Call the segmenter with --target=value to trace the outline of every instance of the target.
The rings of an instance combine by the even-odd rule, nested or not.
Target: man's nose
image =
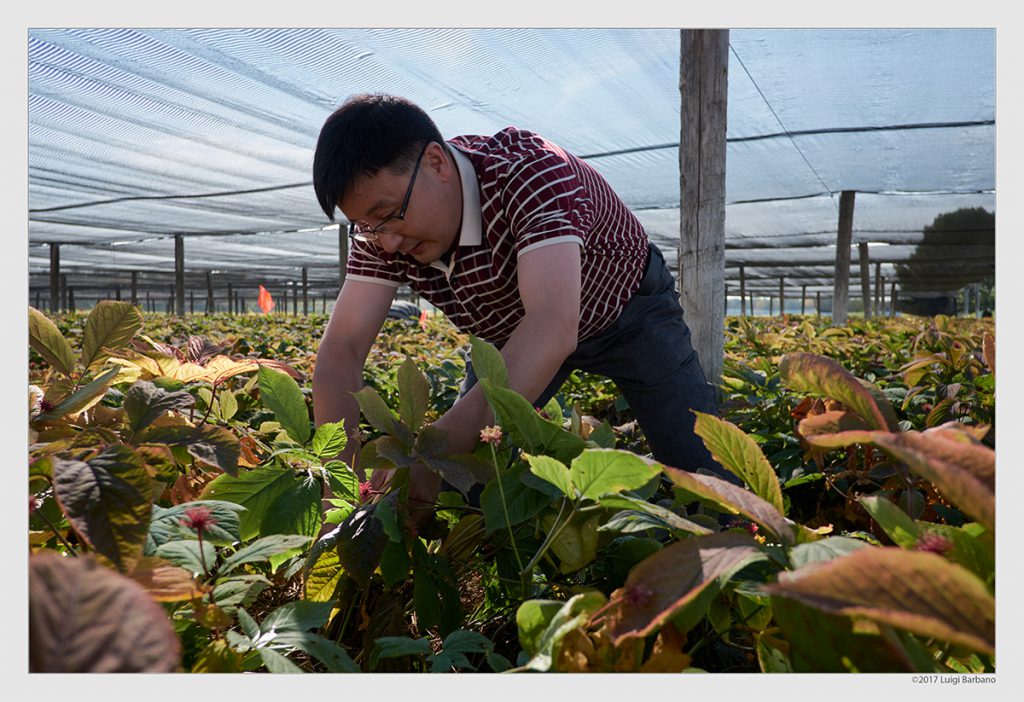
[[[396,233],[378,233],[377,242],[383,250],[390,254],[396,252],[400,247],[403,240],[403,235]]]

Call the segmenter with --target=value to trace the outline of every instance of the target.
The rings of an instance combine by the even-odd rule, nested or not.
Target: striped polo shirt
[[[581,248],[581,299],[579,341],[591,337],[612,324],[639,286],[647,258],[648,238],[640,223],[594,168],[534,133],[509,127],[491,136],[457,136],[447,141],[460,175],[463,195],[462,225],[448,266],[439,260],[426,265],[398,252],[390,254],[370,243],[353,240],[347,264],[347,278],[397,287],[405,283],[438,308],[462,331],[499,345],[507,340],[525,315],[517,284],[517,258],[530,251],[561,242],[576,242]]]

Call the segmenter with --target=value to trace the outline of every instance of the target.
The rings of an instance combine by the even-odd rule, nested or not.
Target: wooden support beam
[[[896,315],[898,299],[898,292],[895,283],[892,283],[890,289],[890,317],[895,317]]]
[[[120,283],[115,283],[115,299],[120,302],[122,298],[121,293],[121,288]]]
[[[194,291],[190,289],[189,292],[189,314],[195,314],[195,308]]]
[[[227,283],[227,311],[229,315],[234,315],[234,306],[235,302],[232,283]]]
[[[66,287],[67,299],[67,310],[72,312],[76,311],[76,305],[74,295],[74,291],[73,287]],[[66,284],[66,278],[65,281]]]
[[[832,316],[832,326],[838,326],[845,325],[847,320],[848,294],[852,237],[853,214],[855,199],[855,191],[842,191],[840,195],[840,206],[834,276]]]
[[[806,292],[807,286],[802,284],[801,289],[801,297],[800,314],[803,316],[806,312]]]
[[[302,275],[302,289],[303,311],[303,316],[308,316],[309,312],[308,287],[308,271],[307,267],[302,267],[301,271]]]
[[[817,290],[816,295],[816,315],[819,319],[821,316],[821,292]]]
[[[153,312],[154,310],[152,307],[151,296],[150,292],[147,288],[146,293],[146,312]]]
[[[769,317],[775,316],[774,315],[774,297],[772,296],[768,296],[769,298]]]
[[[745,268],[741,264],[740,269],[740,289],[741,311],[741,316],[746,316],[746,291]]]
[[[60,245],[57,243],[50,243],[50,302],[49,307],[51,312],[57,312],[59,308],[60,298],[60,258],[59,251]]]
[[[785,296],[784,281],[784,277],[780,276],[779,281],[779,289],[780,311],[780,316],[785,316]]]
[[[727,99],[728,95],[729,30],[685,30],[681,31],[680,69],[681,121],[679,154],[680,174],[680,237],[678,278],[681,301],[692,336],[693,345],[708,380],[717,387],[720,381],[724,357],[724,306],[718,296],[724,292],[725,251],[724,240]]]
[[[67,278],[66,274],[62,273],[60,275],[60,290],[61,310],[69,310],[68,297],[68,291]]]
[[[858,246],[860,266],[859,267],[861,283],[861,295],[864,319],[871,319],[871,294],[869,267],[869,255],[867,242],[860,242]]]
[[[292,291],[292,315],[298,315],[298,288],[295,286],[293,286]]]
[[[212,278],[212,271],[210,270],[205,271],[207,291],[206,304],[206,314],[212,314],[214,311],[214,294]]]
[[[728,316],[728,297],[729,293],[728,286],[726,284],[724,292],[724,315]],[[418,300],[417,303],[418,306]]]
[[[174,307],[174,313],[180,316],[184,316],[185,310],[185,286],[184,263],[184,246],[182,234],[174,234],[174,241],[175,269],[174,293],[175,302]]]
[[[875,295],[874,312],[875,316],[883,316],[884,279],[881,273],[881,263],[876,261],[875,270]]]
[[[138,290],[138,271],[131,271],[130,296],[131,305],[137,306],[139,305]]]

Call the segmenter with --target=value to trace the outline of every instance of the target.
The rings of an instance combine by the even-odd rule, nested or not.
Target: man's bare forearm
[[[358,404],[352,393],[358,391],[362,386],[362,369],[363,361],[346,352],[339,352],[334,356],[328,357],[323,354],[332,352],[321,345],[313,377],[313,394],[314,422],[317,427],[325,423],[343,421],[348,439],[346,449],[337,457],[352,467],[361,480],[365,480],[364,470],[353,463],[360,447],[359,435],[359,422],[360,412]]]

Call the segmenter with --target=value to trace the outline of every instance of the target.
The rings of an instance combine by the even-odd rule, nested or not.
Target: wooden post
[[[147,288],[146,293],[146,312],[153,312],[150,292]]]
[[[875,298],[874,309],[873,311],[875,316],[883,316],[882,299],[884,296],[884,286],[883,279],[881,275],[881,262],[876,262],[875,269]]]
[[[821,290],[816,291],[816,315],[819,319],[821,317]]]
[[[67,278],[66,274],[62,273],[60,275],[60,307],[63,311],[68,309],[67,282]]]
[[[880,275],[877,279],[878,300],[876,310],[876,316],[881,317],[885,317],[885,277]]]
[[[59,308],[60,298],[60,279],[60,268],[59,243],[49,243],[50,251],[50,303],[49,307],[51,312],[57,312]]]
[[[801,308],[800,314],[803,316],[806,312],[805,308],[806,304],[806,290],[807,286],[805,284],[801,286],[801,304],[800,308]]]
[[[67,293],[67,310],[72,312],[76,311],[76,306],[74,296],[74,291],[72,287],[67,287],[66,291]]]
[[[859,266],[861,282],[861,294],[864,319],[866,320],[871,318],[871,296],[868,243],[861,241],[858,245],[859,255]]]
[[[855,199],[855,191],[842,191],[840,195],[840,207],[833,292],[832,326],[838,326],[845,325],[847,320],[848,293],[852,236],[853,215]]]
[[[174,313],[180,316],[184,316],[185,310],[185,291],[184,262],[184,247],[182,234],[174,234],[174,241],[175,267],[175,281],[174,286],[175,296]]]
[[[121,301],[122,297],[121,296],[121,287],[119,283],[115,283],[115,298],[117,301]]]
[[[207,295],[206,302],[206,314],[210,314],[214,312],[214,295],[212,277],[212,271],[207,269],[206,274]]]
[[[980,283],[974,283],[975,301],[975,314],[976,318],[981,318],[982,314],[980,302],[981,297],[980,288]]]
[[[348,256],[349,240],[347,233],[343,224],[339,223],[339,289],[344,283],[346,275],[347,260]]]
[[[779,282],[779,288],[780,310],[780,316],[785,317],[785,302],[784,281],[784,277],[780,275]]]
[[[35,303],[34,308],[41,311],[41,291],[37,288],[35,292]]]
[[[890,316],[895,317],[896,315],[898,298],[898,293],[895,282],[891,284],[890,291]]]
[[[292,315],[298,315],[298,288],[293,285],[292,292]]]
[[[234,297],[232,285],[231,283],[227,283],[227,311],[229,315],[234,315]]]
[[[322,296],[322,313],[326,315],[326,309],[327,295],[325,292]]]
[[[769,317],[773,317],[774,315],[774,296],[769,296]]]
[[[724,290],[725,253],[724,238],[727,98],[729,30],[685,30],[681,31],[680,69],[681,121],[679,154],[680,174],[680,247],[678,278],[682,306],[686,313],[694,347],[708,380],[717,387],[720,380],[724,357],[724,322],[722,301],[718,297]]]
[[[131,271],[131,275],[130,294],[131,304],[137,307],[139,303],[138,294],[138,271]]]
[[[303,316],[308,316],[309,312],[308,295],[308,270],[305,266],[301,268],[302,276],[302,289],[303,311]]]
[[[191,288],[189,291],[189,314],[195,314],[194,303],[194,292]]]
[[[740,296],[741,316],[746,316],[746,301],[745,294],[746,296],[745,283],[745,268],[741,265],[739,269],[740,283]]]

